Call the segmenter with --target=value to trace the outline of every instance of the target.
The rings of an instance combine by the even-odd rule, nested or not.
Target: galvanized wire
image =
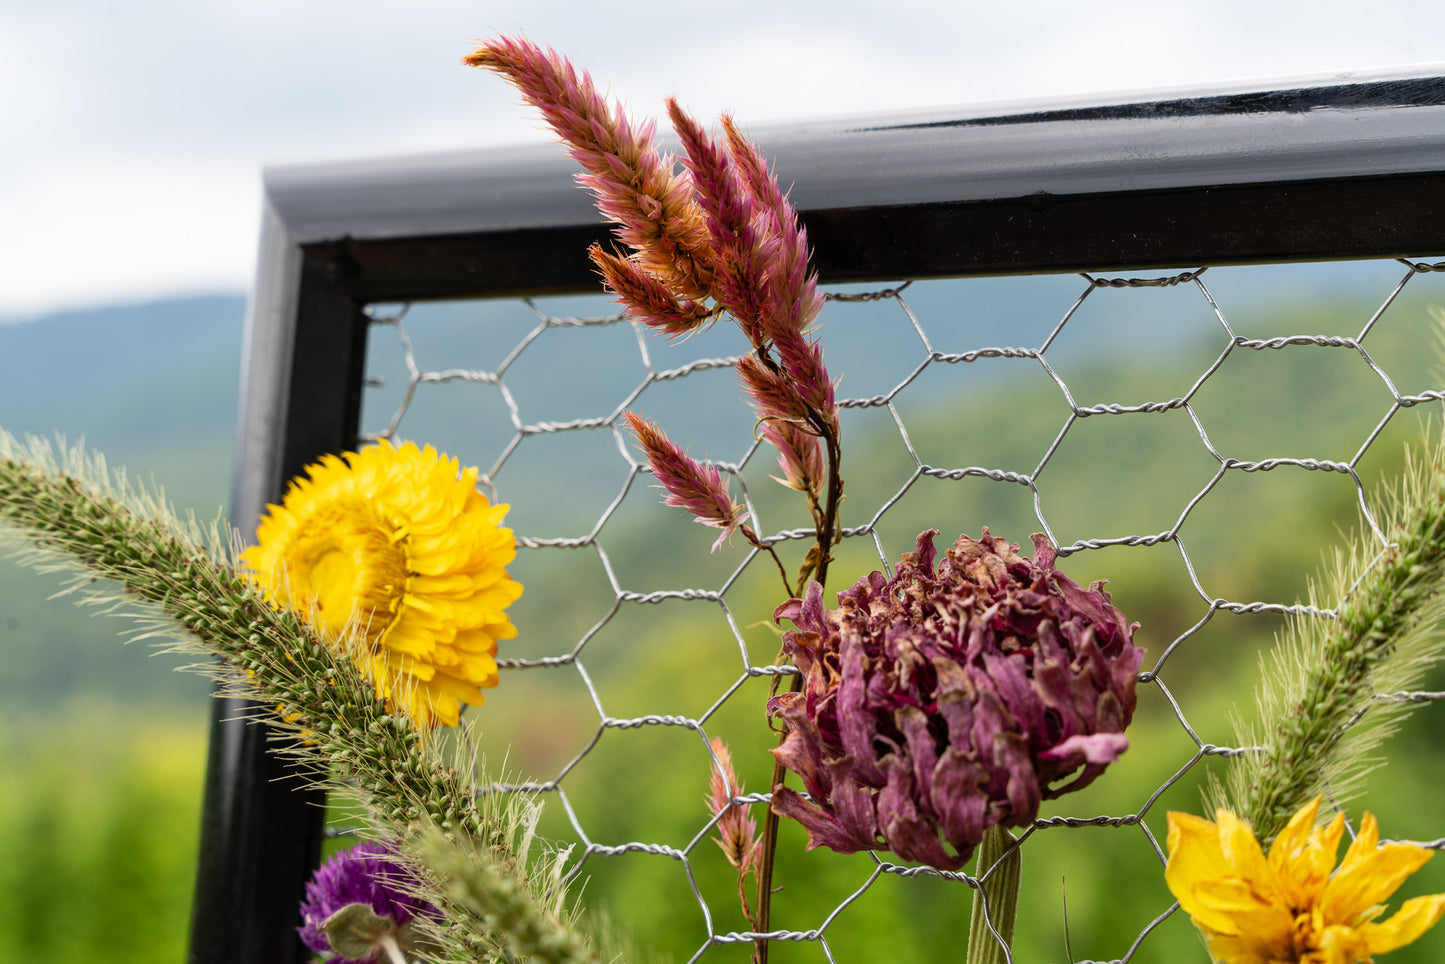
[[[1067,828],[1108,827],[1132,834],[1163,864],[1161,797],[1210,760],[1226,760],[1256,749],[1210,741],[1189,718],[1189,679],[1167,680],[1169,664],[1223,614],[1334,618],[1334,610],[1285,599],[1232,599],[1215,593],[1190,557],[1190,519],[1231,480],[1259,473],[1327,474],[1347,479],[1379,551],[1389,549],[1371,511],[1359,465],[1400,411],[1445,398],[1440,388],[1407,394],[1370,352],[1382,318],[1416,277],[1445,271],[1445,264],[1400,260],[1401,273],[1353,335],[1319,332],[1251,337],[1213,297],[1205,267],[1170,274],[1108,277],[1084,272],[1077,295],[1060,303],[1046,335],[1035,344],[976,345],[961,351],[942,351],[941,322],[921,317],[913,304],[923,282],[830,294],[823,335],[830,346],[835,316],[857,305],[896,309],[895,337],[918,339],[919,359],[889,390],[839,400],[846,419],[871,410],[886,415],[901,443],[902,482],[873,505],[849,503],[845,542],[868,541],[884,571],[907,545],[885,544],[884,522],[924,479],[958,482],[970,479],[1026,491],[1038,526],[1056,547],[1064,569],[1072,556],[1117,547],[1172,546],[1199,601],[1201,616],[1171,639],[1148,639],[1151,662],[1140,675],[1141,703],[1147,690],[1172,718],[1192,749],[1132,812],[1087,817],[1053,812],[1022,832],[1019,846],[1033,848]],[[608,732],[665,728],[693,734],[714,768],[710,723],[754,679],[785,676],[793,669],[754,661],[743,630],[760,616],[734,613],[733,591],[752,566],[772,566],[758,549],[736,548],[737,565],[714,585],[677,588],[630,589],[612,562],[613,519],[626,506],[657,501],[644,464],[620,428],[623,413],[659,386],[732,366],[736,355],[702,356],[671,367],[653,362],[660,342],[646,330],[635,331],[642,376],[598,412],[579,412],[571,418],[528,421],[514,389],[519,361],[550,333],[631,326],[621,315],[559,317],[528,301],[535,324],[490,368],[440,367],[453,359],[418,358],[406,309],[375,309],[371,354],[399,350],[406,379],[391,410],[371,419],[374,436],[427,440],[426,427],[407,418],[420,394],[444,384],[467,384],[498,393],[506,418],[499,452],[479,458],[482,486],[492,498],[525,499],[525,481],[509,489],[508,468],[538,437],[600,432],[610,436],[625,475],[594,521],[575,534],[543,536],[519,530],[516,540],[523,553],[595,552],[613,599],[596,623],[544,656],[501,656],[504,674],[525,671],[574,674],[598,722],[586,744],[550,777],[497,784],[487,790],[525,789],[554,795],[576,839],[572,875],[585,874],[591,862],[629,853],[646,853],[681,864],[689,889],[669,899],[696,902],[704,924],[690,962],[702,959],[711,948],[756,941],[813,943],[829,962],[837,959],[828,939],[829,926],[885,876],[935,878],[977,889],[979,876],[894,864],[872,854],[873,872],[812,927],[758,933],[719,928],[711,899],[698,885],[692,862],[720,819],[703,817],[686,840],[639,839],[617,843],[595,840],[568,791],[569,778]],[[1202,390],[1236,355],[1316,349],[1357,358],[1388,395],[1367,435],[1345,460],[1294,454],[1244,460],[1213,441],[1197,403]],[[1170,413],[1187,417],[1214,470],[1178,507],[1169,525],[1157,531],[1092,535],[1062,542],[1051,490],[1042,490],[1063,448],[1089,419],[1157,419]],[[1186,290],[1214,330],[1202,370],[1183,393],[1144,401],[1084,401],[1065,370],[1073,365],[1060,342],[1100,290],[1126,294],[1162,288]],[[740,655],[736,672],[698,714],[614,715],[589,666],[589,644],[627,607],[655,606],[677,600],[715,606]],[[938,373],[964,373],[997,360],[1033,364],[1057,391],[1062,422],[1031,465],[930,465],[908,428],[924,398]],[[771,517],[749,487],[748,470],[770,456],[755,438],[737,460],[713,462],[737,484],[755,519]],[[1135,959],[1153,932],[1178,908],[1165,898],[1139,932],[1121,943],[1115,964]],[[809,527],[762,529],[764,543],[778,546],[814,538]],[[1427,704],[1445,699],[1445,692],[1380,693],[1376,700]],[[732,800],[761,814],[770,794],[754,792]],[[1429,323],[1420,318],[1408,337],[1423,347],[1431,340]],[[845,477],[874,470],[845,462]],[[579,371],[595,363],[584,355],[572,362]],[[384,328],[394,331],[395,347],[385,347]],[[592,484],[579,476],[578,490]]]

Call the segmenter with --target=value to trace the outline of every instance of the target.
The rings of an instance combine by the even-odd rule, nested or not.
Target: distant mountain
[[[243,295],[178,299],[46,316],[22,323],[0,325],[0,426],[12,433],[85,440],[88,447],[105,453],[112,464],[155,475],[178,502],[211,514],[226,496],[237,406],[244,308]],[[190,465],[170,479],[163,465],[184,452]]]
[[[830,307],[823,313],[827,363],[844,397],[890,396],[901,383],[909,385],[895,407],[922,462],[947,467],[994,465],[1029,472],[1068,414],[1064,397],[1035,360],[985,358],[961,362],[979,348],[1048,346],[1050,370],[1066,380],[1078,405],[1135,404],[1183,395],[1230,343],[1213,309],[1192,282],[1128,290],[1091,284],[1077,275],[918,283],[892,300]],[[610,430],[531,434],[517,445],[514,418],[524,426],[610,416],[624,402],[657,419],[692,453],[725,461],[739,460],[752,443],[753,417],[740,398],[733,375],[722,368],[681,379],[649,379],[655,373],[742,350],[733,326],[722,324],[679,343],[644,334],[625,324],[585,328],[548,323],[531,307],[494,301],[416,307],[404,319],[416,363],[423,370],[502,371],[502,387],[465,380],[423,385],[400,427],[402,434],[433,443],[491,472],[519,533],[542,537],[586,534],[627,476]],[[241,295],[189,298],[37,318],[0,327],[0,427],[17,434],[85,438],[111,464],[156,480],[179,506],[209,518],[229,503],[245,301]],[[175,660],[147,660],[145,648],[116,646],[117,625],[46,599],[60,584],[0,559],[0,720],[20,724],[25,706],[108,695],[113,701],[199,701],[204,685],[171,672]],[[1394,261],[1211,270],[1203,278],[1232,331],[1252,339],[1311,332],[1356,335],[1405,273]],[[1388,397],[1383,386],[1351,351],[1237,352],[1196,402],[1220,443],[1260,457],[1232,437],[1279,420],[1285,454],[1348,458],[1352,450],[1302,448],[1305,439],[1288,419],[1263,416],[1280,402],[1248,401],[1258,389],[1286,390],[1301,403],[1319,374],[1309,376],[1277,363],[1311,356],[1332,363],[1365,394],[1369,405],[1346,406],[1355,395],[1333,382],[1306,410],[1345,406],[1324,422],[1364,417],[1368,431]],[[885,409],[850,409],[847,513],[851,525],[865,520],[913,469]],[[679,533],[682,537],[711,542],[645,493],[607,524],[609,552],[624,584],[641,584],[669,567]],[[1414,373],[1429,364],[1422,304],[1445,302],[1440,286],[1425,276],[1374,327],[1368,340],[1372,359],[1393,373],[1402,391],[1418,391],[1430,382]],[[386,381],[367,391],[362,426],[384,430],[407,391],[408,370],[394,329],[379,328],[367,374]],[[1105,433],[1127,423],[1094,418],[1073,433],[1045,485],[1051,505],[1068,503],[1085,485],[1064,484],[1069,477],[1093,478],[1092,459],[1118,447]],[[900,530],[919,526],[933,513],[930,492],[981,491],[974,509],[961,515],[1001,520],[1004,510],[983,504],[997,496],[1011,498],[1019,532],[1027,533],[1034,510],[1023,487],[920,485],[888,524]],[[534,581],[521,605],[539,620],[550,613],[572,613],[564,590]],[[786,500],[767,479],[771,459],[760,456],[747,469],[762,515]],[[539,302],[542,316],[603,314],[613,310],[605,297]],[[1183,427],[1180,458],[1204,458],[1184,416],[1146,416],[1163,426]],[[1170,463],[1175,442],[1155,444],[1157,460]],[[1013,441],[1042,439],[1033,450],[1013,452]],[[891,553],[899,532],[885,532]]]
[[[126,467],[132,476],[158,481],[177,505],[210,519],[227,502],[237,405],[244,297],[237,295],[186,299],[53,315],[0,327],[0,426],[15,435],[32,434],[53,439],[57,432],[105,455],[111,467]],[[204,719],[207,684],[197,676],[173,672],[175,659],[152,660],[148,645],[122,646],[116,638],[124,624],[93,616],[63,601],[47,599],[62,585],[57,575],[40,575],[0,557],[0,708],[0,722],[14,733],[37,719],[29,709],[44,704],[60,711],[83,702],[173,713],[184,705],[197,722]]]

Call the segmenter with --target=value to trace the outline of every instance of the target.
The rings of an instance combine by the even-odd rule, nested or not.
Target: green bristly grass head
[[[1293,615],[1282,632],[1257,694],[1258,722],[1236,721],[1239,745],[1254,749],[1236,759],[1224,783],[1211,786],[1208,808],[1226,807],[1251,824],[1262,842],[1272,839],[1304,803],[1324,792],[1337,803],[1362,790],[1365,776],[1378,761],[1373,753],[1392,732],[1411,703],[1387,696],[1415,686],[1445,650],[1445,638],[1438,627],[1445,608],[1445,442],[1428,423],[1421,447],[1407,450],[1404,474],[1392,485],[1383,487],[1376,500],[1377,525],[1364,510],[1357,530],[1333,556],[1308,591],[1309,606],[1333,611],[1333,615]]]
[[[446,740],[424,739],[414,724],[383,701],[349,652],[354,641],[320,641],[297,613],[271,605],[234,565],[240,548],[226,529],[179,520],[160,494],[108,471],[102,457],[34,440],[22,444],[0,429],[0,546],[37,569],[71,571],[70,588],[81,600],[133,619],[139,638],[153,639],[174,653],[213,656],[186,667],[214,677],[225,695],[238,695],[276,709],[270,723],[295,735],[283,747],[319,786],[341,790],[364,807],[379,834],[402,841],[403,855],[419,867],[437,866],[424,877],[435,885],[427,897],[445,911],[447,946],[468,948],[466,959],[595,962],[599,955],[564,902],[551,855],[528,861],[536,804],[518,795],[504,805],[478,799],[472,765],[446,749]],[[456,852],[439,858],[440,841],[451,841]]]

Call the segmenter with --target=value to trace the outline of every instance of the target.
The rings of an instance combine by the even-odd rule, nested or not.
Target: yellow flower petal
[[[1276,877],[1280,882],[1286,902],[1293,906],[1306,906],[1312,903],[1329,878],[1335,863],[1339,844],[1344,828],[1344,816],[1338,813],[1327,828],[1314,829],[1320,801],[1317,797],[1294,815],[1270,848],[1269,861]]]
[[[272,505],[258,527],[257,545],[242,554],[242,562],[275,605],[294,607],[338,647],[349,633],[361,632],[367,652],[356,654],[383,698],[393,700],[422,727],[457,723],[460,704],[481,705],[481,689],[497,685],[496,641],[517,633],[503,610],[522,595],[522,587],[505,573],[516,552],[512,531],[500,526],[509,506],[491,504],[475,487],[478,473],[430,447],[382,442],[355,453],[323,457],[290,486],[281,505]]]
[[[1379,923],[1367,923],[1357,929],[1364,936],[1371,951],[1375,953],[1384,953],[1413,942],[1438,922],[1445,913],[1445,894],[1411,898],[1403,903],[1400,910],[1386,921]]]
[[[1316,799],[1297,812],[1275,840],[1266,859],[1248,826],[1227,810],[1217,811],[1217,824],[1187,814],[1169,813],[1167,884],[1204,935],[1215,958],[1224,964],[1361,964],[1380,954],[1414,941],[1445,915],[1445,894],[1411,899],[1392,918],[1376,924],[1386,901],[1410,875],[1429,859],[1430,852],[1409,843],[1380,846],[1376,820],[1367,813],[1337,872],[1331,875],[1344,827],[1344,814],[1337,814],[1325,828],[1314,828],[1320,800]]]
[[[1354,928],[1338,925],[1323,927],[1318,935],[1313,946],[1301,960],[1313,964],[1358,964],[1369,961],[1372,949],[1364,935]]]
[[[1362,821],[1360,832],[1348,850],[1339,870],[1326,889],[1324,904],[1325,912],[1331,919],[1342,920],[1350,913],[1360,915],[1389,899],[1408,877],[1430,860],[1433,852],[1408,844],[1391,844],[1384,847],[1378,847],[1378,829],[1374,817],[1367,813]]]
[[[1243,937],[1227,935],[1217,935],[1204,931],[1211,956],[1222,964],[1277,964],[1278,959],[1266,946],[1252,937]]]
[[[1222,856],[1234,875],[1244,877],[1260,887],[1266,888],[1271,892],[1266,896],[1275,897],[1278,889],[1274,873],[1249,825],[1227,810],[1219,809],[1216,815]]]
[[[1165,871],[1166,883],[1196,924],[1208,932],[1224,935],[1241,934],[1238,916],[1247,909],[1259,909],[1247,887],[1241,889],[1232,885],[1242,882],[1234,873],[1235,857],[1243,856],[1251,865],[1264,866],[1264,857],[1248,828],[1226,811],[1220,810],[1220,825],[1189,814],[1174,812],[1168,814],[1169,860]]]

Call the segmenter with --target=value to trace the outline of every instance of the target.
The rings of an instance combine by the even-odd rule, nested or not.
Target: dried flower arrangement
[[[892,572],[863,575],[827,608],[827,578],[841,531],[843,424],[815,324],[824,303],[800,221],[760,152],[727,116],[716,139],[671,99],[667,111],[683,152],[679,163],[657,149],[651,123],[635,124],[562,56],[522,39],[497,38],[464,59],[511,80],[569,148],[622,250],[590,252],[606,284],[634,320],[672,339],[730,317],[751,346],[735,365],[762,439],[778,451],[779,482],[800,495],[813,522],[811,546],[791,576],[773,541],[754,529],[717,466],[693,458],[651,422],[629,412],[632,433],[668,503],[720,532],[715,550],[734,534],[776,561],[784,591],[773,619],[790,621],[779,659],[796,670],[758,713],[782,727],[761,835],[721,739],[705,799],[753,931],[755,961],[766,962],[778,818],[796,819],[815,848],[882,851],[941,870],[958,870],[980,854],[969,961],[1007,960],[1020,855],[1007,828],[1030,828],[1042,802],[1091,784],[1126,750],[1141,656],[1132,625],[1100,583],[1083,588],[1057,569],[1057,549],[1036,534],[1031,559],[984,527],[978,540],[964,534],[940,555],[928,530]],[[316,872],[298,926],[307,945],[337,961],[594,961],[626,955],[583,929],[564,885],[565,853],[533,845],[538,807],[521,794],[502,802],[476,793],[467,767],[445,758],[434,735],[497,684],[496,645],[517,633],[505,611],[523,590],[505,571],[516,550],[505,512],[476,491],[477,473],[427,447],[382,443],[312,465],[262,521],[254,547],[177,520],[162,502],[111,477],[101,460],[19,443],[0,431],[0,515],[42,568],[62,555],[142,604],[142,623],[170,626],[178,644],[220,656],[215,673],[230,689],[261,700],[299,737],[286,751],[309,765],[321,785],[344,785],[365,806],[381,839],[337,856]],[[1171,812],[1165,880],[1218,959],[1233,964],[1354,964],[1417,939],[1445,913],[1445,895],[1413,898],[1382,923],[1383,903],[1431,854],[1412,844],[1383,844],[1368,813],[1338,869],[1334,866],[1345,815],[1317,827],[1323,787],[1340,794],[1383,727],[1343,740],[1378,686],[1416,676],[1441,650],[1428,625],[1441,614],[1445,550],[1445,459],[1438,453],[1411,468],[1383,527],[1393,547],[1383,558],[1343,556],[1324,591],[1347,601],[1333,621],[1296,621],[1283,643],[1280,670],[1261,697],[1266,734],[1216,794],[1216,822]]]

